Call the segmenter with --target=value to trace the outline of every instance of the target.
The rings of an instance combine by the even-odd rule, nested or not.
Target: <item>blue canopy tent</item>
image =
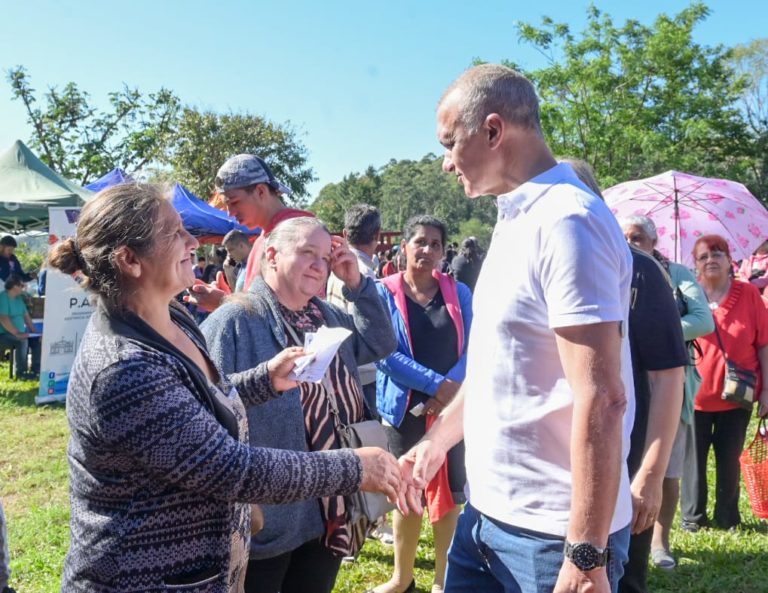
[[[185,228],[201,242],[218,242],[222,236],[235,229],[239,230],[250,236],[255,236],[261,234],[261,229],[252,230],[240,224],[232,217],[203,201],[177,182],[172,191],[172,204],[181,217]]]
[[[223,211],[213,207],[196,196],[181,184],[177,183],[173,186],[172,197],[172,204],[181,217],[185,228],[202,243],[218,243],[225,234],[234,229],[240,230],[250,236],[260,235],[261,229],[252,230],[238,223],[234,218],[229,216]],[[135,180],[119,168],[112,170],[86,188],[96,191],[122,183],[131,182]]]
[[[101,190],[111,186],[123,183],[129,183],[134,181],[133,178],[120,168],[115,168],[95,181],[85,186],[88,190],[95,192],[101,191]]]

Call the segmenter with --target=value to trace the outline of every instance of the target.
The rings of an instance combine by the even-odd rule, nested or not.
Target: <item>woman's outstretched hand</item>
[[[272,387],[275,391],[284,391],[296,387],[297,381],[288,378],[289,373],[294,369],[296,360],[305,354],[303,347],[289,347],[280,352],[267,362],[267,369]]]
[[[401,473],[397,461],[392,454],[378,447],[362,447],[353,450],[360,458],[363,468],[363,472],[360,490],[368,492],[376,492],[384,494],[391,503],[395,504],[400,497],[401,481]]]

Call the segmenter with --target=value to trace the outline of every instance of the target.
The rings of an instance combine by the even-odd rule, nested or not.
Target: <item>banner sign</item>
[[[50,268],[47,273],[41,363],[40,386],[36,402],[40,404],[65,400],[68,381],[73,363],[90,316],[94,309],[91,305],[87,294],[72,277]],[[50,207],[49,212],[50,245],[63,238],[74,236],[80,208]]]

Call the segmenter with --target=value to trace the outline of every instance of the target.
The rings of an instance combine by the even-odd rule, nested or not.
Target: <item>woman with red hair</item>
[[[726,358],[740,367],[756,373],[755,400],[759,402],[758,411],[760,416],[768,415],[768,310],[757,289],[750,284],[733,278],[730,250],[726,240],[717,235],[704,235],[695,242],[693,253],[699,282],[707,297],[715,322],[715,331],[697,339],[703,353],[697,361],[697,368],[702,377],[702,383],[695,398],[694,409],[693,439],[688,443],[683,486],[682,508],[683,530],[694,531],[708,524],[706,513],[707,499],[706,465],[710,446],[714,449],[716,464],[716,499],[714,513],[714,525],[727,530],[739,525],[739,457],[752,411],[722,398],[726,368]]]

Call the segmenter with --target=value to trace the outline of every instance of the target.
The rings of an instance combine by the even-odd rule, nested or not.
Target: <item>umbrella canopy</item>
[[[220,237],[235,229],[239,230],[251,236],[260,234],[260,229],[253,230],[240,224],[232,217],[208,204],[193,194],[187,188],[176,182],[172,194],[172,203],[182,219],[185,228],[193,235],[199,238],[205,238],[213,236]]]
[[[120,168],[115,168],[95,181],[85,186],[85,188],[93,192],[97,192],[108,187],[124,183],[130,183],[134,181],[133,178]]]
[[[646,215],[654,221],[659,235],[657,247],[663,255],[676,262],[695,267],[691,251],[696,240],[703,235],[716,234],[725,238],[729,245],[733,259],[737,261],[751,255],[756,248],[768,238],[768,210],[741,184],[733,181],[700,177],[676,171],[668,171],[654,177],[618,184],[603,192],[607,204],[619,219],[634,215]]]
[[[21,141],[16,141],[10,148],[0,155],[0,229],[10,232],[45,227],[48,220],[48,208],[52,206],[81,206],[93,196],[91,192],[61,177],[46,165]]]

